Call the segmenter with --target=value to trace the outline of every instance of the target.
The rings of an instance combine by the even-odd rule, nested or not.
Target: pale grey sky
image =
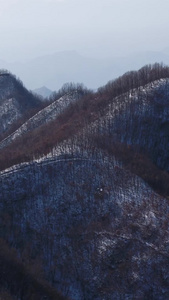
[[[20,60],[28,60],[34,57],[40,56],[66,50],[75,50],[81,54],[93,57],[101,57],[119,55],[138,51],[151,50],[157,51],[169,47],[168,35],[169,29],[169,20],[168,16],[169,8],[169,0],[0,0],[0,37],[1,41],[0,54],[0,60],[7,60],[11,61]]]

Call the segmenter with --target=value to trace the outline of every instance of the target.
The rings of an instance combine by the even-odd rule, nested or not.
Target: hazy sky
[[[122,55],[129,52],[148,50],[160,50],[169,47],[168,35],[169,31],[169,19],[168,15],[169,9],[169,0],[0,0],[0,37],[1,41],[0,52],[0,59],[12,61],[18,60],[22,60],[66,50],[75,50],[84,55],[95,57],[101,57],[118,55]]]

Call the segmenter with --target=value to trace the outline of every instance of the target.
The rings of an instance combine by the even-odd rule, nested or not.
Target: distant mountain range
[[[45,98],[48,98],[52,93],[52,91],[46,87],[44,86],[40,88],[38,88],[33,90],[32,92],[41,96]]]
[[[11,63],[0,61],[0,68],[6,68],[16,75],[23,81],[27,88],[33,90],[38,87],[45,86],[52,90],[58,90],[66,82],[81,82],[89,88],[95,89],[102,85],[106,84],[108,80],[116,78],[129,70],[135,70],[149,63],[162,62],[169,65],[169,52],[166,48],[165,51],[157,52],[150,51],[148,52],[135,53],[122,57],[116,57],[100,59],[85,57],[74,51],[69,51],[54,53],[54,54],[36,58],[24,63],[19,62]]]

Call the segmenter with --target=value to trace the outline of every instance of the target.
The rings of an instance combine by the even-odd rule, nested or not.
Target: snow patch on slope
[[[16,99],[14,98],[10,98],[3,102],[0,107],[0,122],[1,132],[5,132],[8,129],[9,125],[13,125],[11,124],[16,121],[20,116],[21,118],[21,114],[20,112],[18,103]]]
[[[4,148],[17,138],[26,133],[34,129],[39,127],[44,124],[46,124],[55,119],[69,104],[77,100],[78,94],[79,93],[72,93],[63,96],[37,113],[27,121],[13,133],[2,141],[1,141],[0,145],[0,149]]]

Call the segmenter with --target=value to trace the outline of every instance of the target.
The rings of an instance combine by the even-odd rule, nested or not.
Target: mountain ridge
[[[26,116],[32,114],[36,111],[42,107],[40,100],[37,96],[35,96],[24,87],[22,82],[18,79],[12,74],[8,72],[8,76],[2,75],[0,77],[0,96],[1,118],[1,126],[0,133],[1,135],[6,134],[10,128],[10,126],[12,130],[12,126],[20,120],[26,118]]]
[[[169,223],[168,217],[169,209],[168,198],[169,194],[168,153],[169,87],[169,68],[161,64],[145,66],[136,72],[131,71],[99,88],[97,92],[89,91],[78,85],[69,84],[63,87],[61,91],[51,96],[51,102],[32,117],[33,128],[0,150],[1,181],[0,198],[0,238],[16,251],[26,265],[35,265],[45,273],[45,278],[55,291],[60,291],[63,296],[74,300],[147,299],[167,299],[169,292],[168,257]],[[53,120],[48,122],[48,116],[41,119],[42,113],[49,109],[53,114]],[[60,103],[59,115],[56,103]],[[17,292],[12,295],[19,299]],[[41,118],[35,120],[37,115]],[[27,294],[22,298],[26,300]]]

